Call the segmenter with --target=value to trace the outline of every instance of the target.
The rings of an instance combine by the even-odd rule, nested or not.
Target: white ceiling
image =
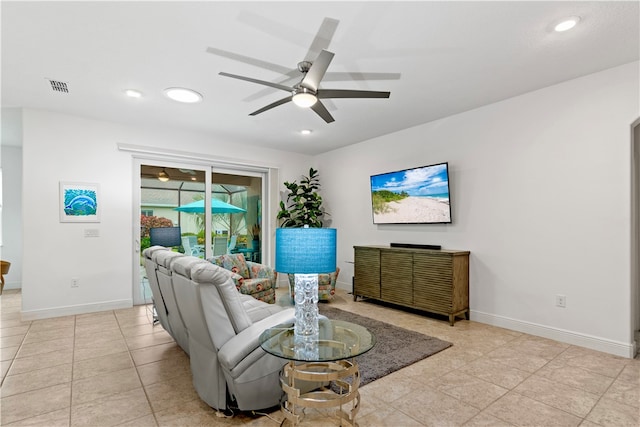
[[[639,59],[639,2],[305,2],[14,2],[2,1],[2,106],[36,108],[141,126],[176,127],[210,134],[212,138],[237,141],[301,153],[316,154],[403,129]],[[335,24],[335,30],[327,48],[336,54],[321,87],[330,88],[391,91],[390,99],[338,99],[325,103],[336,121],[328,125],[312,112],[289,103],[253,117],[247,114],[286,96],[285,92],[217,75],[221,71],[289,85],[296,82],[283,76],[309,55],[315,37]],[[203,103],[187,105],[168,100],[161,90],[173,86],[189,87],[204,95]],[[553,24],[568,16],[581,16],[581,24],[566,33],[553,32]],[[342,73],[383,73],[384,80],[362,80],[360,74],[352,74],[348,80],[330,81]],[[48,78],[68,83],[69,94],[52,92]],[[128,99],[122,92],[128,88],[139,89],[145,96],[140,99]],[[314,133],[303,138],[298,131],[311,128]],[[219,50],[222,55],[207,53],[208,46]]]

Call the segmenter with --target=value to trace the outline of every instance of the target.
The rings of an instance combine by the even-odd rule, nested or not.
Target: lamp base
[[[318,274],[295,274],[295,284],[294,288],[295,302],[295,319],[294,332],[295,336],[301,338],[317,338],[319,333],[318,316]]]

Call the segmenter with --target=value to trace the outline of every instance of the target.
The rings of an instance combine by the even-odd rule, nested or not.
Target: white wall
[[[318,156],[317,163],[322,173],[323,195],[339,234],[338,264],[341,269],[340,287],[351,288],[353,245],[387,244],[393,242],[439,244],[448,249],[470,250],[470,292],[472,319],[553,338],[630,357],[633,344],[630,314],[630,126],[640,115],[638,102],[639,80],[638,63],[633,63],[540,90],[501,102]],[[372,225],[369,175],[444,161],[449,161],[453,225]],[[567,308],[554,307],[555,294],[566,295]]]
[[[1,145],[0,162],[3,174],[2,185],[2,246],[0,246],[0,258],[11,263],[9,274],[5,275],[5,289],[17,289],[21,287],[22,277],[22,148],[19,146]]]
[[[166,129],[145,129],[41,111],[24,109],[23,118],[23,163],[24,171],[23,194],[24,252],[23,257],[23,318],[39,318],[128,306],[132,304],[133,224],[133,162],[131,153],[118,150],[118,144],[137,145],[202,154],[207,157],[218,156],[280,168],[279,182],[296,178],[307,169],[312,158],[247,145],[232,141],[213,140],[200,134]],[[100,224],[59,223],[58,181],[98,182],[101,186],[102,216]],[[99,228],[100,238],[84,238],[83,233],[86,228]],[[70,285],[72,276],[79,278],[80,287],[72,289]]]

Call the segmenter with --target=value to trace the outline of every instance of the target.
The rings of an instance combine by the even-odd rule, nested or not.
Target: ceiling
[[[35,108],[139,126],[179,128],[209,134],[212,139],[245,143],[313,155],[380,136],[639,59],[639,2],[361,2],[205,2],[2,2],[2,106]],[[286,76],[301,60],[315,58],[318,45],[336,53],[320,88],[391,91],[390,99],[334,99],[325,103],[336,122],[327,124],[313,112],[288,103],[253,117],[248,114],[287,95],[282,91],[217,75],[222,71],[287,85],[298,82]],[[163,89],[174,86],[187,87],[202,93],[203,103],[181,104],[164,97]],[[562,33],[553,32],[554,23],[568,16],[579,16],[582,22],[572,30]],[[67,83],[69,93],[53,92],[49,79]],[[136,89],[143,93],[142,99],[126,98],[124,89]],[[313,130],[309,136],[299,134],[302,129]],[[206,52],[212,47],[218,54]]]

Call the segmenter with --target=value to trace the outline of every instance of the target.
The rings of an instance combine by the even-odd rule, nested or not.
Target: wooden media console
[[[355,257],[353,297],[356,301],[358,296],[365,297],[429,312],[448,316],[450,325],[454,325],[456,315],[466,317],[469,310],[469,251],[435,250],[378,246],[354,246]]]

